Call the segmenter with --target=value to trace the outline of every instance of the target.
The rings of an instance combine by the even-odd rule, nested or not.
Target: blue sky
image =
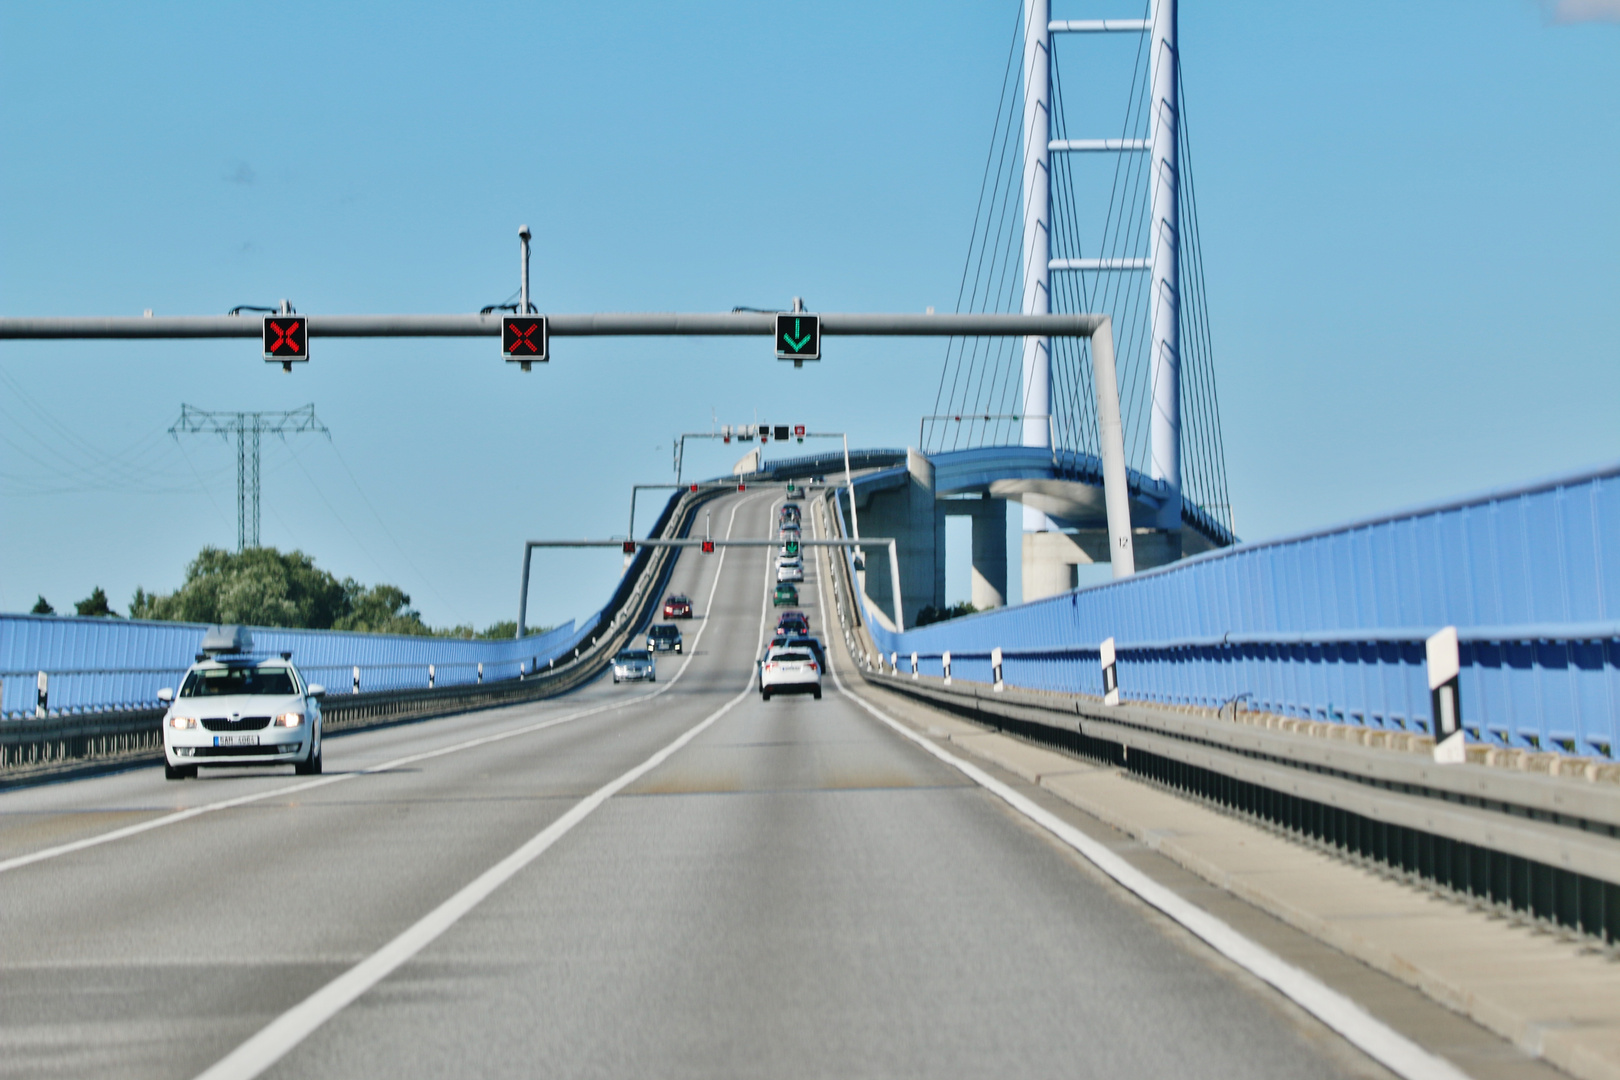
[[[203,314],[287,297],[309,312],[468,311],[515,290],[518,224],[535,229],[534,294],[543,311],[714,310],[805,300],[820,310],[947,310],[954,303],[1017,2],[978,3],[283,5],[0,4],[0,314]],[[1240,534],[1253,540],[1620,457],[1620,5],[1604,0],[1272,4],[1182,2],[1182,47],[1232,496]],[[0,610],[24,610],[42,593],[63,610],[101,584],[121,610],[136,587],[171,590],[200,546],[234,544],[234,453],[215,438],[166,436],[182,402],[213,409],[286,409],[312,402],[333,435],[265,443],[264,542],[306,550],[337,574],[403,585],[433,624],[511,618],[523,538],[623,532],[631,483],[667,480],[674,434],[759,417],[849,432],[857,445],[904,446],[932,404],[944,343],[832,340],[819,367],[777,366],[763,341],[563,340],[549,369],[523,376],[500,363],[493,341],[316,341],[310,364],[286,377],[244,343],[0,343]],[[588,614],[608,595],[618,556],[570,552],[536,561],[535,622]],[[1089,87],[1100,122],[1112,122],[1108,65],[1063,45],[1065,87]],[[1055,17],[1137,16],[1140,5],[1054,2]],[[698,444],[688,467],[723,473],[736,454]]]

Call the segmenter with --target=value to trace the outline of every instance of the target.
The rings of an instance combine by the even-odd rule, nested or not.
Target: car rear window
[[[298,692],[291,671],[283,667],[259,667],[245,665],[219,668],[204,668],[194,670],[187,675],[179,696],[188,698],[233,695],[291,695]]]
[[[780,662],[808,662],[812,660],[810,654],[803,652],[784,651],[778,653],[770,659]]]

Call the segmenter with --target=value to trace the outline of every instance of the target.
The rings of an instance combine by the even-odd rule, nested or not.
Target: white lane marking
[[[1269,984],[1376,1061],[1407,1080],[1468,1080],[1468,1074],[1402,1035],[1367,1012],[1359,1004],[1245,936],[1232,927],[1147,876],[1103,845],[974,765],[954,755],[879,710],[860,695],[846,691],[829,655],[828,665],[838,689],[874,717],[939,760],[951,766],[1068,845],[1121,886],[1175,921],[1244,969]],[[818,549],[817,601],[825,608],[821,580],[826,549]]]
[[[525,868],[615,794],[667,760],[742,701],[753,691],[753,671],[741,692],[648,759],[592,793],[565,814],[374,953],[283,1014],[201,1074],[195,1080],[253,1080],[331,1018],[425,948],[512,877]],[[769,607],[768,589],[762,603],[758,643],[764,643]],[[716,564],[716,583],[722,566]],[[709,612],[713,612],[711,588]]]
[[[0,861],[0,873],[6,872],[183,822],[200,816],[393,770],[404,766],[533,733],[605,712],[647,702],[671,690],[691,665],[689,659],[674,676],[657,690],[509,730],[468,740],[438,749],[401,757],[351,772],[330,775],[273,789],[189,808],[85,838]],[[707,603],[711,609],[728,548],[722,548]],[[730,539],[737,511],[750,498],[746,497],[734,504],[725,536]],[[706,617],[693,640],[694,654],[708,624]]]

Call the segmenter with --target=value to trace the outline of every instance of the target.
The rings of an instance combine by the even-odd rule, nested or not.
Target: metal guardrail
[[[1503,914],[1592,936],[1612,946],[1620,941],[1620,786],[1464,765],[1440,766],[1423,756],[1283,733],[1137,705],[1108,706],[1076,695],[1043,694],[975,683],[870,670],[862,670],[866,680],[986,724],[1121,770],[1310,841],[1333,853],[1376,867],[1465,902],[1487,906]]]

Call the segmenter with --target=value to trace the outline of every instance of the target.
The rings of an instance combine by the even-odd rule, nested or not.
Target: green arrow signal
[[[802,352],[811,340],[811,335],[802,332],[801,320],[796,318],[794,325],[794,332],[803,336],[796,337],[783,334],[783,340],[793,352]]]

